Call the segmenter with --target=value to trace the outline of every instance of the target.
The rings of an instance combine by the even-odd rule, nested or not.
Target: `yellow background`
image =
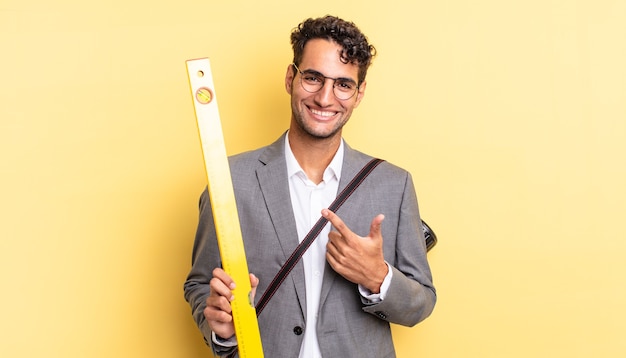
[[[232,154],[271,142],[288,127],[289,107],[282,80],[291,56],[288,33],[303,18],[331,13],[357,22],[380,52],[369,73],[366,97],[344,133],[351,145],[405,167],[413,173],[424,219],[434,228],[441,241],[429,255],[440,299],[432,317],[414,328],[393,327],[399,357],[616,357],[626,355],[625,223],[626,178],[626,2],[603,0],[353,1],[277,2],[237,1],[33,1],[3,0],[0,4],[0,268],[0,357],[210,357],[182,296],[197,218],[197,199],[206,181],[185,68],[186,59],[210,56],[228,151]]]

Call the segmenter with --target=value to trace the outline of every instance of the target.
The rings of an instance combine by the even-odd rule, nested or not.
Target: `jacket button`
[[[385,313],[380,311],[376,311],[375,314],[376,315],[380,318],[382,319],[386,319],[387,317]]]
[[[293,328],[293,331],[295,335],[301,335],[303,333],[303,329],[299,326],[297,326]]]

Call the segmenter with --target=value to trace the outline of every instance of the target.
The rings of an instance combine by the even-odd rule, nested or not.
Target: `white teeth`
[[[320,111],[312,109],[311,108],[311,112],[316,115],[327,117],[329,117],[335,115],[336,112],[330,112]]]

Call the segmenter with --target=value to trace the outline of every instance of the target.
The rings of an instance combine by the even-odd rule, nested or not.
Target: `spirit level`
[[[228,273],[237,284],[233,294],[235,299],[231,302],[235,333],[237,338],[239,354],[241,358],[263,358],[263,353],[255,308],[250,298],[251,288],[248,269],[229,167],[218,109],[209,58],[203,58],[186,61],[189,80],[201,142],[208,182],[208,190],[211,201],[213,216],[216,229],[218,244],[224,270]]]

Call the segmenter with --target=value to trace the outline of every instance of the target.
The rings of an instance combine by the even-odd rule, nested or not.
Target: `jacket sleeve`
[[[374,304],[365,304],[363,310],[389,322],[406,326],[413,326],[427,318],[433,311],[436,301],[436,292],[432,280],[432,276],[426,255],[426,246],[423,234],[416,195],[411,175],[407,171],[402,200],[397,221],[396,235],[394,249],[393,253],[385,252],[386,259],[392,266],[393,274],[391,282],[384,300]]]
[[[206,307],[206,300],[210,292],[210,288],[209,284],[212,277],[212,272],[214,268],[221,267],[221,263],[210,201],[207,189],[205,189],[200,198],[199,208],[200,214],[199,222],[193,247],[191,269],[184,284],[184,294],[186,301],[190,304],[193,318],[204,338],[206,344],[210,346],[215,354],[220,355],[228,354],[236,349],[236,347],[224,347],[214,343],[212,340],[212,332],[204,316],[203,312]]]

